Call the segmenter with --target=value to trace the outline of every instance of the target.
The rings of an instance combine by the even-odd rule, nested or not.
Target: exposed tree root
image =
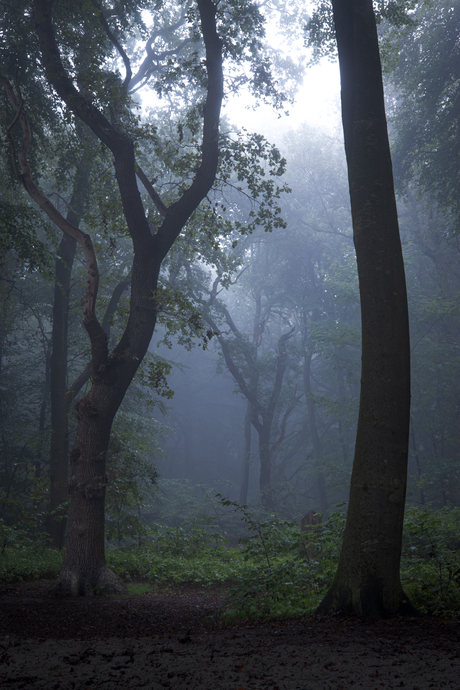
[[[90,577],[74,570],[69,570],[61,571],[58,579],[51,589],[50,594],[56,597],[102,596],[118,594],[127,594],[127,590],[121,579],[105,565],[104,565],[95,576]]]
[[[365,587],[353,589],[350,585],[335,581],[315,612],[318,616],[330,616],[339,613],[351,614],[378,619],[400,616],[408,616],[415,617],[421,615],[410,601],[400,586],[397,592],[384,592],[380,583],[371,583]]]

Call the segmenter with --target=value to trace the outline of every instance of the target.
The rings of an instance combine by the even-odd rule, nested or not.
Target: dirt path
[[[245,623],[227,628],[219,627],[216,614],[223,601],[223,591],[204,592],[185,588],[179,591],[126,599],[54,600],[46,598],[41,587],[26,587],[0,592],[0,688],[105,688],[141,688],[181,690],[243,690],[268,688],[282,690],[332,690],[398,688],[417,690],[449,688],[460,689],[460,625],[436,619],[393,619],[379,622],[343,617],[328,619],[307,618],[264,624]]]

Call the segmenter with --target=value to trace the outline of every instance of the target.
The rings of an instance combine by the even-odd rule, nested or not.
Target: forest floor
[[[206,590],[185,586],[144,595],[121,598],[57,599],[48,598],[46,584],[0,586],[0,688],[90,689],[135,688],[187,690],[331,690],[401,688],[416,690],[451,688],[460,689],[460,623],[434,618],[374,620],[342,616],[327,618],[309,617],[268,622],[246,621],[224,626],[218,614],[226,592],[221,588]]]

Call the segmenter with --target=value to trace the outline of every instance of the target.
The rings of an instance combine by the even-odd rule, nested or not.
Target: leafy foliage
[[[0,556],[0,582],[5,583],[9,583],[21,581],[31,581],[43,579],[49,579],[57,577],[62,563],[63,553],[50,548],[45,548],[42,544],[38,543],[31,545],[22,542],[6,549]]]
[[[421,194],[440,206],[447,215],[451,213],[457,233],[460,220],[460,205],[457,190],[457,182],[460,173],[459,140],[459,117],[460,97],[459,76],[460,50],[458,40],[458,26],[460,19],[460,2],[419,3],[415,18],[415,24],[398,43],[399,59],[389,78],[398,91],[392,119],[396,130],[394,157],[396,178],[401,193],[405,194],[408,183],[415,184]]]
[[[274,514],[258,515],[246,507],[218,495],[218,504],[239,521],[244,529],[238,548],[228,548],[228,535],[221,530],[215,517],[203,515],[189,521],[187,526],[150,525],[143,547],[108,548],[107,561],[111,568],[126,581],[141,580],[154,584],[196,583],[204,586],[221,583],[229,586],[229,595],[222,613],[226,619],[300,616],[312,613],[324,595],[334,576],[339,555],[346,514],[341,506],[313,531],[300,535],[298,523],[285,520]],[[459,508],[450,508],[434,511],[424,511],[414,508],[408,509],[405,519],[401,577],[406,593],[422,614],[458,616],[460,601],[460,582],[459,559],[460,555]],[[6,546],[0,554],[0,581],[5,583],[56,577],[61,564],[62,553],[46,548],[40,540],[32,539],[26,530],[17,529],[13,532],[0,521],[0,534]],[[308,540],[311,556],[299,548],[302,540]]]
[[[406,511],[402,563],[402,581],[409,598],[421,613],[435,615],[452,614],[457,615],[460,608],[460,535],[459,530],[460,508],[451,506],[437,511],[424,511],[412,507]]]
[[[336,58],[335,29],[331,2],[322,0],[316,0],[314,10],[305,28],[307,45],[313,49],[312,63],[316,63],[323,57]],[[417,3],[416,0],[372,0],[377,24],[386,21],[397,28],[410,27],[415,24],[411,13]]]
[[[13,261],[20,270],[34,271],[38,269],[49,278],[51,274],[51,260],[48,245],[39,235],[45,236],[42,228],[46,229],[49,238],[50,234],[49,226],[45,225],[39,213],[34,209],[24,205],[10,202],[6,200],[0,200],[0,268],[2,274],[9,273],[7,264],[8,258]]]
[[[225,612],[227,618],[279,617],[305,615],[313,612],[326,588],[331,583],[335,571],[344,524],[344,514],[339,512],[332,515],[319,530],[308,534],[308,540],[314,555],[310,561],[300,547],[302,542],[298,523],[286,521],[273,514],[262,520],[256,519],[247,507],[222,499],[223,504],[234,507],[245,523],[251,535],[242,539],[242,557],[250,567],[247,577],[230,590],[229,597]]]

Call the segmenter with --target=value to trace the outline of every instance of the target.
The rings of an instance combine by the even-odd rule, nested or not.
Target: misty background
[[[360,310],[345,157],[341,132],[338,65],[326,56],[315,67],[305,65],[309,56],[300,31],[297,50],[304,64],[293,63],[288,89],[296,100],[276,114],[267,106],[253,110],[245,95],[227,102],[222,130],[228,138],[245,127],[249,153],[263,153],[258,175],[271,184],[263,190],[272,205],[253,198],[251,177],[214,187],[215,217],[195,220],[164,261],[162,288],[168,294],[148,357],[117,415],[108,457],[107,541],[127,544],[152,523],[183,524],[194,514],[212,512],[215,493],[260,508],[262,491],[270,490],[270,502],[264,507],[294,521],[311,511],[327,514],[346,501],[353,458],[360,383]],[[458,122],[458,22],[460,3],[418,4],[413,30],[380,25],[387,104],[409,299],[412,347],[412,405],[407,505],[460,506],[459,461],[459,293]],[[26,519],[20,504],[25,502],[45,521],[51,427],[49,413],[53,277],[40,274],[12,253],[5,256],[1,276],[0,392],[2,521],[7,525]],[[116,284],[129,273],[130,248],[109,189],[102,186],[93,196],[85,217],[86,227],[96,234],[102,280],[99,310],[103,314]],[[81,301],[86,280],[83,258],[78,255],[71,288],[68,366],[69,383],[87,366],[89,345],[81,321]],[[43,178],[56,205],[65,208],[70,194],[51,163]],[[158,128],[169,134],[172,152],[183,140],[178,115],[165,105]],[[203,242],[197,232],[207,223],[234,224],[222,239]],[[121,331],[129,292],[125,290],[110,321],[113,342]],[[43,223],[40,234],[56,252],[56,241]],[[158,186],[166,191],[173,182],[157,170]],[[140,102],[145,118],[155,108],[145,95]],[[75,427],[72,410],[69,416],[70,441]]]

